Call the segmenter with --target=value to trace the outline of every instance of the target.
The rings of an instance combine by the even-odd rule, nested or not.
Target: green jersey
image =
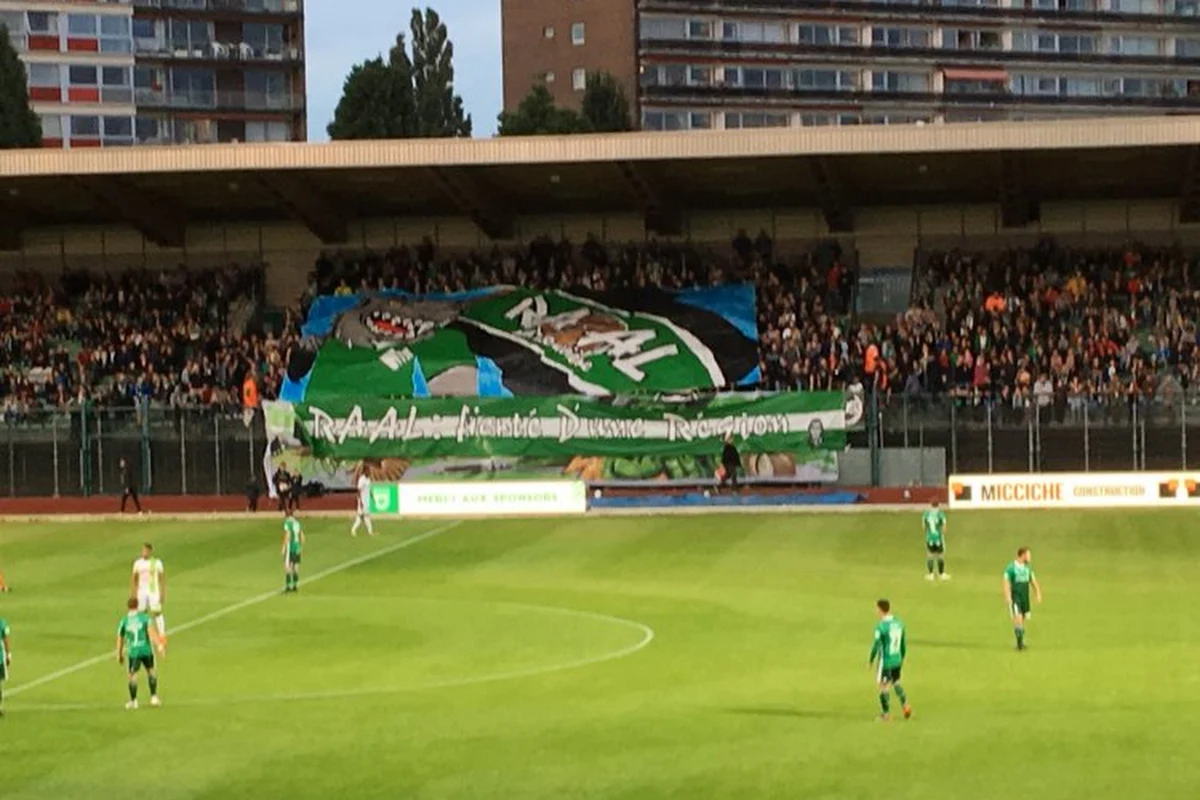
[[[1021,598],[1028,600],[1030,584],[1035,577],[1031,564],[1023,564],[1015,560],[1009,564],[1004,573],[1005,579],[1011,588],[1014,599]]]
[[[923,513],[922,520],[927,546],[943,546],[946,518],[943,510],[930,508]]]
[[[291,516],[284,521],[284,529],[287,539],[287,547],[289,552],[295,554],[301,553],[303,545],[301,536],[302,530],[300,522]]]
[[[0,666],[2,666],[7,659],[7,652],[6,641],[10,634],[10,627],[5,619],[0,618]]]
[[[130,611],[121,621],[118,628],[118,635],[122,637],[124,641],[127,658],[132,659],[152,656],[152,651],[150,635],[150,628],[153,623],[149,615],[144,613]]]
[[[884,669],[893,669],[902,666],[906,653],[907,647],[906,630],[904,624],[893,616],[889,614],[879,621],[874,631],[874,636],[870,654],[870,664],[878,657]]]

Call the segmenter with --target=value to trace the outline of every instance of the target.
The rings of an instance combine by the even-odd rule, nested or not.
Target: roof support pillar
[[[349,216],[336,204],[314,188],[306,178],[292,172],[276,171],[261,173],[257,178],[268,190],[275,194],[296,218],[300,221],[324,244],[342,244],[349,240]]]
[[[1179,222],[1185,224],[1200,222],[1200,146],[1192,146],[1185,160],[1179,202]]]
[[[175,205],[134,186],[125,178],[114,175],[98,176],[75,176],[74,181],[103,208],[115,212],[116,216],[138,231],[147,239],[162,247],[182,247],[185,241],[186,229],[186,218]]]
[[[661,177],[651,164],[628,161],[615,162],[618,171],[625,182],[633,192],[642,208],[644,219],[644,226],[647,232],[665,236],[678,236],[683,234],[684,222],[684,214],[677,204],[670,199],[672,195],[666,188]]]
[[[1018,152],[1003,152],[999,158],[999,202],[1001,213],[1001,226],[1006,229],[1021,228],[1040,219],[1040,203],[1029,196],[1024,177],[1025,159]]]
[[[451,167],[429,167],[426,171],[440,188],[462,213],[467,214],[486,236],[495,240],[514,239],[516,230],[515,217],[502,197],[462,170]]]
[[[818,190],[818,197],[824,218],[831,233],[848,233],[854,230],[853,210],[848,202],[846,191],[830,159],[821,155],[809,159],[811,171]]]

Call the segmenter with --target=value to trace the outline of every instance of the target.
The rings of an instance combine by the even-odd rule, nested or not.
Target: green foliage
[[[453,47],[444,24],[434,11],[414,9],[411,22],[412,53],[410,57],[403,32],[398,34],[386,60],[378,56],[353,67],[345,82],[342,96],[327,130],[332,139],[376,139],[434,137],[463,137],[471,135],[471,119],[463,113],[462,98],[454,93]]]
[[[629,102],[622,87],[611,74],[604,72],[588,74],[586,87],[579,112],[556,106],[548,87],[543,83],[536,84],[513,112],[501,112],[499,118],[499,134],[503,136],[558,135],[589,133],[619,132],[632,130]]]
[[[561,135],[588,132],[587,124],[577,112],[557,107],[549,90],[543,82],[535,85],[514,111],[500,113],[498,134],[504,136]]]
[[[629,102],[622,87],[609,72],[596,72],[588,75],[585,92],[582,100],[581,115],[588,125],[589,130],[596,132],[617,132],[630,131],[632,127]]]
[[[40,119],[30,106],[27,88],[27,77],[25,68],[11,42],[7,27],[0,24],[0,149],[39,147],[42,141],[42,133]]]

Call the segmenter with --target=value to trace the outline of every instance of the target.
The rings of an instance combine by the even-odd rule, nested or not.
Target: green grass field
[[[322,798],[961,798],[1195,798],[1200,775],[1189,719],[1200,707],[1200,543],[1188,512],[982,513],[949,515],[950,583],[927,584],[918,512],[903,513],[598,518],[540,521],[380,523],[377,539],[348,538],[348,520],[309,520],[302,593],[283,597],[277,521],[9,524],[0,529],[0,561],[15,592],[0,597],[0,613],[12,626],[15,656],[0,727],[0,798]],[[143,538],[151,538],[168,571],[167,619],[175,632],[161,670],[163,708],[125,712],[124,675],[111,653],[133,561]],[[877,596],[889,596],[911,635],[904,682],[917,712],[913,720],[876,723],[877,699],[867,658]],[[1029,544],[1047,598],[1030,623],[1030,652],[1016,654],[1001,594],[1001,572],[1019,544]]]

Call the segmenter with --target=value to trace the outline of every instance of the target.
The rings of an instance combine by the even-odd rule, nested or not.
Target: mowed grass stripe
[[[305,584],[310,584],[414,545],[457,527],[460,522],[451,522],[418,535],[346,561],[305,578]],[[171,625],[168,632],[171,637],[230,615],[273,598],[280,596],[279,590],[275,589],[248,598],[180,625]],[[18,685],[6,691],[6,695],[12,697],[76,673],[111,659],[112,651],[86,659],[23,684]]]

